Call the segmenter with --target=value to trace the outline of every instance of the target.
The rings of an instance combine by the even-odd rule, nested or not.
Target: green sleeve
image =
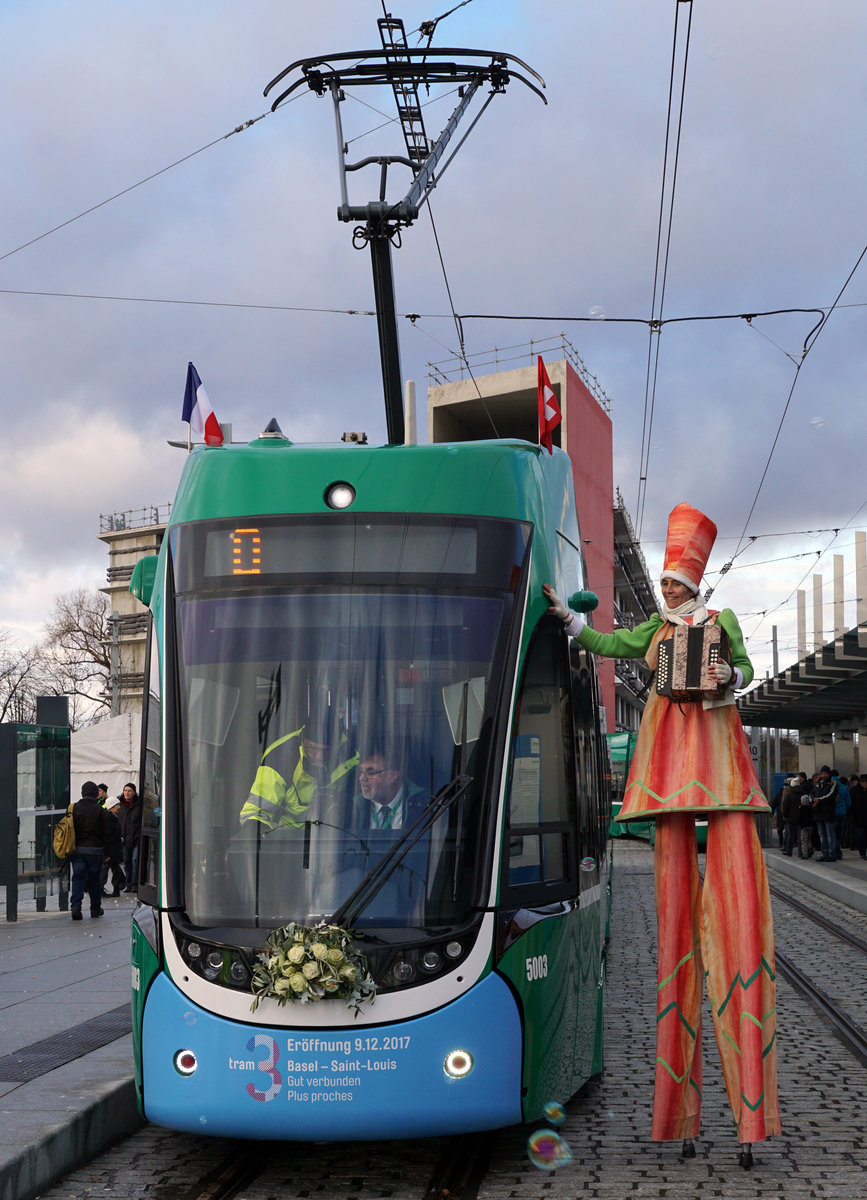
[[[746,652],[742,632],[735,614],[729,609],[724,609],[719,614],[717,621],[725,630],[729,638],[731,654],[731,665],[740,669],[743,676],[743,687],[748,686],[754,679],[754,670],[752,664]]]
[[[645,655],[655,634],[663,623],[662,618],[656,614],[648,620],[632,629],[619,629],[607,635],[585,626],[577,636],[579,643],[595,654],[606,657],[625,658],[639,658]]]

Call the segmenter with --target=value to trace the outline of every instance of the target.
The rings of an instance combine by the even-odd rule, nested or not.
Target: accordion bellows
[[[675,626],[672,636],[659,643],[656,685],[658,694],[677,702],[688,702],[719,699],[725,694],[725,686],[719,686],[710,674],[710,667],[720,659],[730,662],[729,640],[725,630],[717,623],[698,626]]]

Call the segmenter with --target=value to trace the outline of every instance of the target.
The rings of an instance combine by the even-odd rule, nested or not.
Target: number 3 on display
[[[547,977],[548,973],[548,957],[546,953],[545,955],[530,957],[526,958],[526,966],[527,980],[532,981]]]

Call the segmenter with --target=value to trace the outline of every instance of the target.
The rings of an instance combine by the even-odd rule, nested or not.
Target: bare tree
[[[44,693],[44,677],[41,647],[35,646],[22,649],[15,646],[8,631],[0,631],[0,721],[12,721],[24,723],[35,722],[36,696]]]
[[[74,729],[106,715],[110,710],[109,680],[110,672],[109,600],[105,594],[95,589],[78,588],[56,597],[51,615],[44,628],[45,635],[40,647],[45,693],[70,697],[70,723]]]

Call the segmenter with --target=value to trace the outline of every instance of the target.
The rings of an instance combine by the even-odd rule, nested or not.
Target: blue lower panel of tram
[[[443,1135],[498,1127],[521,1122],[522,1032],[513,995],[499,976],[491,974],[462,997],[433,1013],[393,1025],[310,1030],[250,1025],[226,1020],[193,1005],[164,973],[156,978],[147,995],[142,1028],[145,1116],[153,1122],[189,1132],[264,1139],[337,1140]]]

